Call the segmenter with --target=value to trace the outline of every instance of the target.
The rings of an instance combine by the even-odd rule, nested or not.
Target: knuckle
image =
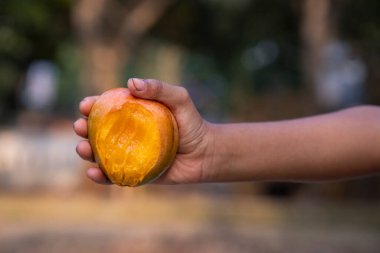
[[[185,103],[189,101],[190,97],[188,91],[188,90],[183,87],[178,87],[178,101],[181,103]]]
[[[147,81],[146,79],[148,86],[149,94],[152,99],[159,99],[161,97],[163,88],[163,83],[160,81],[152,79],[148,79]]]

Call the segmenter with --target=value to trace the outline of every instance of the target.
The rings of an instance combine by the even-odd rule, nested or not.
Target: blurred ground
[[[116,190],[116,197],[99,197],[92,193],[62,194],[0,195],[0,253],[10,253],[47,252],[51,253],[88,252],[127,252],[131,253],[150,252],[258,252],[293,252],[345,252],[376,253],[380,252],[380,203],[343,202],[336,203],[299,198],[286,201],[255,196],[212,196],[206,192],[199,192],[183,194],[183,190],[176,193],[160,192],[161,187],[143,189],[128,189]]]

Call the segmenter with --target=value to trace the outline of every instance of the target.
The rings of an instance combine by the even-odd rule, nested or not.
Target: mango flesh
[[[95,103],[92,108],[88,120],[88,135],[95,159],[99,166],[111,181],[116,184],[123,186],[138,186],[144,184],[153,180],[162,174],[170,165],[174,159],[178,148],[178,130],[176,122],[171,112],[166,106],[154,101],[136,98],[131,95],[128,89],[124,88],[117,88],[108,91],[102,94]]]

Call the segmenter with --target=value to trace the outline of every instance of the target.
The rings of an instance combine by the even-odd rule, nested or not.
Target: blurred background
[[[378,177],[341,182],[316,184],[261,183],[210,184],[177,186],[145,186],[138,188],[107,187],[95,185],[85,177],[85,168],[89,165],[79,159],[75,152],[77,138],[72,131],[72,123],[79,115],[77,105],[84,96],[98,94],[112,87],[124,86],[129,77],[154,78],[186,86],[204,118],[214,122],[268,121],[307,116],[365,103],[380,104],[380,2],[376,0],[265,0],[43,0],[0,0],[0,252],[53,252],[258,252],[380,252],[380,181]]]

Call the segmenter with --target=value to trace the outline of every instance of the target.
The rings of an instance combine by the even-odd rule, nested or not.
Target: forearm
[[[287,181],[307,181],[330,180],[367,175],[380,171],[380,110],[374,107],[360,107],[324,115],[294,120],[264,123],[256,123],[213,125],[213,158],[207,174],[209,181],[231,181],[254,180]]]

